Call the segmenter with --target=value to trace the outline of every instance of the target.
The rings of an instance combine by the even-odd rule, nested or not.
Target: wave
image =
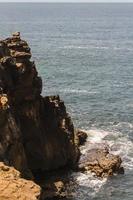
[[[77,89],[62,89],[64,90],[59,90],[59,93],[68,93],[75,94],[73,93],[78,94],[96,94],[100,92],[96,91],[92,91]]]
[[[109,47],[103,46],[104,47],[96,46],[77,46],[73,45],[69,45],[67,46],[61,47],[59,48],[68,49],[109,49]]]
[[[124,128],[124,127],[128,129],[133,129],[133,124],[128,122],[120,122],[114,126],[122,128]]]
[[[111,153],[115,154],[120,155],[123,161],[123,165],[125,169],[125,173],[130,170],[133,170],[133,143],[128,137],[128,135],[124,135],[124,134],[118,131],[107,131],[95,128],[88,130],[82,130],[84,131],[88,134],[88,138],[86,143],[84,147],[83,145],[81,148],[82,155],[83,153],[84,155],[91,145],[93,146],[91,148],[96,146],[97,143],[99,147],[101,144],[102,146],[104,145],[109,147]],[[107,178],[102,179],[94,177],[91,173],[87,172],[89,173],[83,174],[85,173],[78,173],[73,175],[76,180],[76,181],[79,186],[79,191],[77,188],[77,194],[80,195],[79,199],[84,199],[84,190],[85,190],[89,193],[90,197],[88,198],[92,199],[95,198],[95,197],[101,189],[107,182]],[[115,126],[127,126],[131,128],[133,127],[133,125],[130,123],[123,122],[119,123]]]
[[[74,49],[84,49],[82,50],[87,49],[95,49],[104,50],[108,50],[121,51],[121,50],[124,51],[122,50],[127,51],[133,51],[133,48],[123,47],[119,47],[105,46],[90,46],[92,45],[88,46],[79,46],[73,45],[70,45],[61,47],[59,48],[63,49],[71,49],[69,50]]]
[[[91,129],[87,131],[86,131],[88,135],[88,142],[93,145],[98,143],[109,147],[110,151],[115,154],[117,154],[121,156],[123,161],[123,166],[127,169],[133,169],[133,143],[129,138],[128,134],[124,135],[122,132],[114,131],[108,131],[97,129]],[[133,126],[131,123],[121,122],[114,126],[120,127],[129,128],[132,130]],[[87,144],[83,147],[82,151],[84,151],[81,153],[85,153],[85,151],[87,151],[89,145]]]
[[[101,187],[106,183],[107,179],[107,178],[102,179],[94,177],[92,173],[87,172],[86,174],[82,173],[75,173],[73,174],[75,181],[78,186],[79,187],[75,187],[75,192],[74,192],[76,196],[78,196],[78,199],[82,199],[82,200],[86,199],[86,196],[89,197],[90,200],[94,198],[96,194],[100,191]],[[78,195],[76,195],[77,193]]]

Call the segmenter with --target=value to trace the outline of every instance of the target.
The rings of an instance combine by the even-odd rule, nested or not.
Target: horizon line
[[[106,4],[117,3],[121,3],[125,4],[129,3],[133,3],[133,0],[132,2],[130,1],[124,1],[126,2],[120,1],[107,2],[103,1],[99,2],[100,1],[95,2],[97,1],[94,2],[94,1],[85,2],[87,1],[76,2],[72,1],[68,1],[64,2],[58,1],[54,2],[56,1],[47,2],[49,1],[18,1],[20,2],[16,1],[6,1],[2,0],[4,1],[0,1],[0,3],[62,3],[60,4],[69,3],[81,3],[79,4],[84,3],[89,3],[93,4],[98,3],[96,4],[100,3],[99,4],[103,3]]]

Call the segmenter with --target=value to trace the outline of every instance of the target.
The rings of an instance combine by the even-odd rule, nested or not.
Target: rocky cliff
[[[48,171],[57,169],[68,166],[73,166],[76,164],[79,157],[79,151],[75,143],[74,127],[70,117],[66,111],[64,103],[59,96],[41,97],[42,85],[42,81],[37,72],[34,61],[30,61],[31,55],[30,49],[26,41],[21,40],[19,32],[13,34],[10,38],[0,41],[0,161],[13,166],[17,169],[22,172],[24,176],[31,177],[34,172],[41,171]]]
[[[76,170],[84,172],[88,170],[101,177],[110,176],[116,173],[124,173],[124,169],[120,166],[122,161],[120,157],[115,155],[110,154],[108,149],[99,149],[99,143],[97,148],[91,147],[91,143],[87,143],[90,149],[85,155],[82,155],[78,164],[80,153],[77,145],[84,145],[88,134],[83,131],[78,131],[76,137],[75,134],[74,127],[70,117],[67,112],[64,103],[59,96],[50,96],[44,97],[41,95],[42,87],[42,81],[37,72],[35,64],[31,59],[31,51],[26,41],[21,40],[19,32],[13,34],[10,38],[0,41],[0,182],[2,186],[0,190],[0,200],[9,199],[15,200],[17,199],[24,200],[57,199],[66,197],[65,183],[67,180],[65,170],[73,168]],[[41,188],[33,182],[22,179],[22,177],[33,180],[35,178],[36,183],[40,184]],[[39,180],[40,175],[45,180]],[[13,166],[13,168],[8,166]]]

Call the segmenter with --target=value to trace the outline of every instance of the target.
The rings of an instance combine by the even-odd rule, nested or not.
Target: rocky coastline
[[[98,149],[100,148],[91,149],[87,155],[87,159],[80,159],[80,150],[79,146],[84,144],[87,138],[87,134],[82,131],[75,131],[71,118],[67,112],[64,103],[59,96],[50,96],[44,97],[41,95],[42,89],[42,81],[38,74],[35,64],[31,59],[31,51],[28,43],[20,38],[20,33],[16,32],[9,38],[0,41],[0,181],[2,185],[0,192],[0,200],[10,199],[14,200],[18,199],[23,200],[37,200],[60,198],[66,198],[65,185],[68,169],[82,171],[89,170],[101,177],[113,175],[115,173],[123,173],[124,171],[121,165],[122,159],[118,156],[116,156],[109,153],[108,149]]]

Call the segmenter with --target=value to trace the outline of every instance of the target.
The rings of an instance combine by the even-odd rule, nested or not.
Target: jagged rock
[[[26,52],[14,52],[16,51],[12,52],[12,56],[15,58],[28,59],[32,58],[31,57],[31,54]]]
[[[76,134],[78,139],[78,145],[81,146],[79,145],[84,145],[84,143],[85,143],[88,136],[86,132],[81,130],[77,130]]]
[[[65,190],[65,186],[63,182],[61,181],[57,181],[52,183],[46,184],[43,186],[43,191],[45,192],[42,192],[42,197],[41,195],[42,199],[52,200],[55,199],[61,199],[66,197],[67,196]]]
[[[6,163],[8,165],[14,166],[17,170],[21,171],[24,176],[27,177],[31,178],[33,177],[31,172],[27,164],[27,160],[23,144],[21,132],[12,113],[11,112],[10,108],[7,106],[7,96],[4,96],[5,99],[6,97],[6,100],[2,100],[3,102],[1,103],[0,110],[0,161],[2,161]]]
[[[37,72],[34,62],[30,61],[31,54],[30,49],[26,41],[21,40],[19,32],[13,34],[13,36],[2,41],[0,41],[0,88],[2,88],[2,94],[7,95],[8,103],[8,109],[4,111],[1,108],[1,116],[3,119],[0,128],[0,138],[1,136],[0,145],[2,146],[2,150],[0,150],[1,160],[6,159],[6,162],[14,166],[22,172],[29,170],[30,172],[55,170],[61,167],[76,165],[79,157],[79,151],[77,146],[75,143],[75,137],[73,124],[67,112],[63,101],[60,100],[59,96],[43,97],[41,96],[42,88],[42,81]]]
[[[116,155],[110,154],[108,148],[103,148],[105,149],[92,149],[88,151],[85,157],[85,159],[83,158],[80,162],[79,166],[80,170],[84,171],[89,170],[92,172],[93,172],[99,177],[104,177],[111,176],[115,173],[124,173],[124,171],[123,167],[121,167],[122,160],[121,160],[120,156]]]
[[[17,116],[19,116],[21,126],[21,130],[23,134],[24,143],[29,165],[32,170],[40,169],[43,170],[49,170],[58,169],[59,166],[72,165],[76,163],[77,159],[78,149],[76,153],[76,148],[74,148],[74,134],[73,136],[74,130],[73,125],[70,118],[66,112],[66,109],[63,102],[58,97],[54,96],[54,97],[41,98],[35,101],[27,102],[22,106],[17,105],[16,110]]]
[[[30,61],[31,55],[30,49],[26,41],[21,40],[20,33],[18,32],[13,34],[13,36],[2,41],[0,41],[0,160],[10,166],[13,166],[22,173],[23,176],[32,179],[35,174],[56,170],[62,168],[76,168],[80,153],[76,143],[76,138],[73,124],[71,119],[66,110],[64,103],[59,96],[54,96],[44,97],[41,95],[42,89],[42,81],[37,72],[36,67],[34,62]],[[120,169],[121,158],[108,154],[98,153],[95,149],[95,153],[90,151],[89,160],[84,166],[84,167],[96,173],[97,175],[102,176],[105,174],[110,174]],[[59,185],[52,182],[53,188],[53,193],[58,196],[63,187],[61,183]],[[80,138],[80,143],[85,142],[86,135],[80,132],[78,137]],[[8,199],[16,200],[14,196]],[[94,161],[98,161],[98,164],[94,165]],[[25,189],[27,192],[27,187]],[[28,187],[30,191],[29,185]]]
[[[15,32],[11,35],[13,35],[13,37],[20,37],[20,32]]]
[[[39,200],[40,198],[41,192],[41,188],[36,184],[32,181],[23,179],[22,180],[20,172],[16,170],[12,167],[9,167],[4,164],[5,163],[0,162],[0,200]]]

